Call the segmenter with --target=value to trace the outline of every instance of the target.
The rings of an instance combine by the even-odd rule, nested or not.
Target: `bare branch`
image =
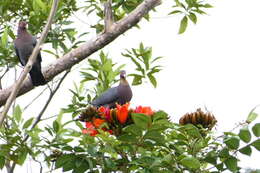
[[[69,74],[70,70],[68,70],[62,77],[57,85],[53,91],[51,91],[51,92],[48,99],[45,104],[41,111],[34,122],[31,128],[32,130],[41,120],[42,116],[50,103],[53,97],[60,87],[62,83],[68,74]],[[26,136],[23,141],[24,142],[28,139],[29,135],[26,135]]]
[[[51,11],[44,29],[39,40],[36,45],[22,73],[19,78],[16,82],[9,97],[8,98],[4,108],[1,115],[0,116],[0,127],[1,127],[8,111],[13,101],[16,97],[22,84],[28,73],[31,69],[34,62],[35,61],[38,54],[39,53],[41,44],[43,43],[47,35],[50,28],[51,24],[56,12],[59,0],[54,0],[53,2]]]
[[[71,51],[55,61],[43,69],[43,73],[47,81],[52,80],[55,76],[64,71],[71,68],[74,65],[78,63],[86,58],[98,50],[104,47],[129,29],[134,26],[153,8],[161,3],[161,0],[144,0],[141,4],[126,17],[115,23],[111,27],[110,32],[105,32],[100,34],[95,38],[91,40],[77,48]],[[5,103],[12,90],[13,86],[7,88],[0,91],[0,106]],[[33,87],[28,77],[23,83],[19,92],[18,95],[19,96],[33,89]]]

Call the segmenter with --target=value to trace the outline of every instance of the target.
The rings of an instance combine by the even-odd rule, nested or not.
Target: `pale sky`
[[[194,111],[200,107],[204,109],[205,107],[214,114],[218,121],[217,131],[219,132],[231,130],[236,124],[246,119],[247,116],[251,109],[260,103],[260,22],[259,0],[221,0],[211,1],[214,6],[214,8],[208,10],[208,15],[198,17],[198,22],[196,26],[189,22],[188,30],[182,35],[177,34],[179,25],[180,17],[176,16],[168,17],[165,9],[170,1],[165,0],[165,4],[156,10],[162,12],[152,15],[151,22],[142,22],[141,29],[133,29],[127,32],[113,43],[105,48],[105,52],[109,52],[110,56],[121,62],[126,62],[120,54],[121,51],[125,49],[136,48],[141,41],[147,46],[153,46],[154,56],[164,56],[163,63],[164,69],[158,76],[158,88],[154,89],[148,84],[136,87],[132,87],[134,94],[132,101],[132,106],[139,105],[151,106],[155,110],[162,109],[170,114],[174,122],[178,122],[179,118],[185,113]],[[62,91],[61,89],[53,102],[54,106],[47,111],[47,116],[53,115],[58,113],[59,108],[63,107],[70,102],[70,94],[65,94],[73,86],[71,81],[79,82],[79,73],[75,71],[66,80]],[[260,154],[256,150],[255,154],[250,157],[243,157],[241,164],[244,167],[260,168],[259,162]],[[32,91],[30,96],[20,97],[17,101],[32,98],[32,95],[36,95],[37,91]],[[28,162],[24,169],[30,167]],[[260,108],[255,111],[260,113]]]

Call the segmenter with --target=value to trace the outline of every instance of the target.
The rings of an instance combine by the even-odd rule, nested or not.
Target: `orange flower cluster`
[[[151,108],[152,107],[146,107],[138,106],[135,110],[134,112],[136,113],[140,113],[150,116],[154,114],[154,113]]]
[[[137,109],[129,109],[129,107],[130,103],[127,103],[123,105],[116,104],[116,108],[112,109],[105,107],[102,106],[97,109],[97,113],[94,113],[94,115],[90,115],[88,116],[92,116],[91,121],[87,121],[85,125],[86,128],[82,130],[83,134],[87,134],[91,136],[94,136],[98,134],[98,133],[97,129],[101,129],[105,131],[107,131],[111,134],[114,134],[114,131],[116,131],[118,127],[118,124],[121,128],[123,127],[130,123],[134,123],[131,119],[131,113],[139,113],[144,114],[148,116],[152,116],[155,112],[150,108],[152,107],[147,107],[139,106],[135,108]],[[104,123],[106,123],[106,127],[104,127]]]

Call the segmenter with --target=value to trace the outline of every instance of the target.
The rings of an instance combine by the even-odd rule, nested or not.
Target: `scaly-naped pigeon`
[[[20,21],[18,25],[18,31],[16,41],[15,39],[14,44],[15,50],[20,62],[23,66],[25,66],[37,42],[36,37],[34,37],[30,34],[27,31],[26,27],[27,23],[24,21]],[[40,52],[39,53],[37,56],[36,60],[33,65],[29,73],[30,73],[31,80],[33,85],[36,86],[47,84],[46,83],[45,79],[41,71],[41,62],[42,60]]]
[[[126,73],[123,69],[120,73],[120,84],[116,87],[111,88],[101,94],[101,96],[94,100],[91,104],[96,107],[104,106],[106,107],[113,108],[116,106],[116,102],[117,103],[121,105],[126,103],[130,101],[132,97],[132,91],[126,79]]]

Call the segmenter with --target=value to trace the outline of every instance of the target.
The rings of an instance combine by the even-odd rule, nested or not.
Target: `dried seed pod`
[[[197,111],[196,113],[195,111],[196,116],[196,120],[197,124],[200,124],[201,122],[201,113]]]
[[[186,117],[182,116],[179,121],[179,124],[184,125],[185,123],[185,118]]]
[[[79,120],[83,122],[90,121],[91,121],[93,117],[96,117],[94,116],[98,115],[98,111],[95,107],[91,106],[89,106],[84,110],[82,111],[78,119]]]
[[[195,113],[193,113],[192,116],[191,123],[193,124],[197,124],[197,120],[196,117],[197,119],[197,114]]]
[[[199,107],[196,111],[196,112],[191,113],[187,113],[183,116],[180,118],[179,123],[182,125],[188,124],[190,123],[194,125],[201,125],[205,128],[209,128],[210,129],[215,125],[217,121],[214,116],[209,112],[204,113]]]
[[[209,112],[208,117],[208,124],[211,124],[213,120],[213,118],[211,114]]]

